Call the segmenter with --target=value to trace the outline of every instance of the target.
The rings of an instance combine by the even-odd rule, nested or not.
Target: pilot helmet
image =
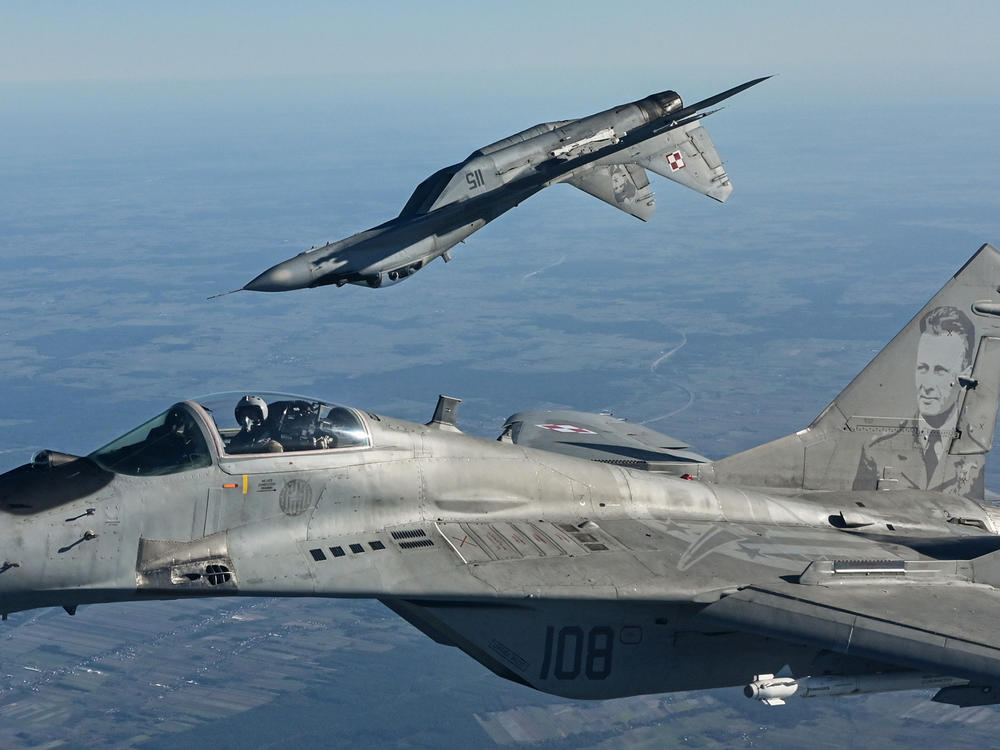
[[[179,408],[173,408],[168,413],[165,420],[165,424],[169,431],[175,433],[180,433],[184,432],[187,426],[185,415]]]
[[[245,395],[238,403],[235,409],[235,417],[238,423],[242,426],[248,428],[252,426],[261,424],[267,419],[268,413],[267,403],[260,396],[252,395]]]

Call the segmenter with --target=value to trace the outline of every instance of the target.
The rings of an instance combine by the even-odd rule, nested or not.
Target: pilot
[[[182,464],[186,461],[190,461],[192,455],[198,452],[194,435],[196,431],[185,412],[177,408],[173,408],[167,413],[163,424],[150,430],[143,443],[133,455],[133,459],[138,461],[144,473]]]
[[[158,444],[166,440],[170,440],[185,441],[185,434],[187,430],[187,426],[184,413],[179,409],[173,408],[166,415],[163,424],[150,430],[145,441],[151,444]]]
[[[283,446],[271,437],[270,431],[267,426],[268,408],[266,401],[258,395],[246,395],[240,399],[235,409],[235,417],[241,428],[239,433],[232,438],[227,447],[227,453],[276,453],[283,452]]]

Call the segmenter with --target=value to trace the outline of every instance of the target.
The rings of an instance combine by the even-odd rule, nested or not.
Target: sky
[[[268,356],[265,385],[405,410],[400,416],[419,419],[440,387],[466,396],[496,389],[498,405],[478,417],[485,433],[511,412],[533,405],[619,410],[639,420],[661,415],[690,399],[666,382],[638,384],[647,367],[686,335],[692,342],[657,371],[660,381],[689,378],[701,333],[777,331],[790,308],[803,335],[839,325],[827,311],[839,303],[868,305],[881,293],[910,315],[981,242],[1000,241],[1000,159],[992,135],[1000,124],[1000,65],[990,37],[1000,17],[996,4],[840,3],[817,9],[793,2],[678,4],[638,1],[619,11],[599,3],[352,3],[28,3],[0,3],[0,208],[0,286],[7,289],[4,362],[15,389],[27,382],[64,390],[64,408],[89,409],[76,393],[106,399],[102,386],[141,401],[100,430],[108,436],[139,421],[165,395],[191,395],[261,380],[253,365],[261,337],[246,330],[245,319],[275,330],[307,309],[311,326],[338,347],[364,336],[371,356],[337,357],[306,374],[329,373],[328,382],[309,381],[298,362],[316,360],[311,340],[293,337]],[[708,124],[737,189],[724,208],[655,178],[659,209],[646,226],[563,187],[546,191],[484,230],[454,252],[459,263],[430,268],[393,290],[319,290],[299,295],[236,295],[205,305],[204,297],[242,285],[266,267],[311,246],[371,227],[393,216],[420,179],[478,147],[538,122],[584,115],[670,87],[690,102],[766,73],[777,77],[727,102]],[[848,317],[834,334],[858,348],[825,383],[789,381],[785,421],[703,450],[715,456],[804,426],[906,318],[892,318],[859,344],[861,325]],[[454,362],[512,372],[569,372],[588,399],[560,395],[557,383],[470,382]],[[211,321],[212,328],[171,334],[187,343],[189,363],[147,330],[184,316]],[[394,366],[430,368],[378,387],[342,391]],[[766,404],[766,380],[745,378],[732,397]],[[627,350],[636,372],[597,384],[593,373],[618,366]],[[5,419],[27,419],[35,411],[32,398],[9,398]],[[513,298],[524,298],[516,331],[496,334]],[[663,430],[694,440],[707,423],[660,424]],[[79,420],[80,434],[65,447],[93,446],[95,431]],[[723,300],[711,314],[701,308],[709,280]],[[48,436],[21,435],[11,461]],[[725,403],[704,393],[687,415]],[[559,284],[543,322],[536,302]],[[754,367],[772,367],[758,346],[747,353]],[[373,391],[398,393],[399,402],[372,404]],[[131,318],[134,338],[122,338],[117,322]],[[405,320],[409,348],[392,344]],[[579,304],[584,295],[604,300],[600,309]],[[608,249],[622,261],[608,273]]]
[[[437,86],[468,75],[486,75],[512,85],[540,79],[548,86],[571,85],[578,75],[603,85],[626,74],[641,81],[679,76],[689,80],[701,74],[739,71],[738,77],[775,73],[790,77],[802,91],[886,93],[898,87],[915,93],[922,85],[967,93],[995,91],[1000,65],[994,44],[1000,13],[997,3],[973,0],[948,3],[888,1],[876,3],[856,1],[818,4],[776,0],[761,2],[664,3],[658,0],[637,0],[621,7],[593,0],[488,4],[438,0],[420,2],[304,2],[281,4],[258,1],[201,3],[190,0],[156,4],[109,0],[90,2],[7,0],[0,7],[0,83],[108,81],[192,81],[323,76],[389,83],[398,75],[412,81],[435,75]]]

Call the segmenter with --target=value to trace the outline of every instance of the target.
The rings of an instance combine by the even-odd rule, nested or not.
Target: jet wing
[[[778,671],[790,658],[811,659],[826,652],[847,655],[847,664],[873,662],[968,680],[977,685],[1000,685],[1000,640],[995,625],[1000,617],[1000,594],[979,571],[979,560],[939,561],[893,557],[895,553],[918,556],[903,547],[836,530],[751,523],[640,519],[519,519],[499,516],[488,519],[439,521],[421,531],[419,554],[406,564],[410,572],[384,601],[439,642],[455,644],[502,676],[576,697],[610,697],[635,690],[639,682],[649,692],[742,684],[761,673]],[[549,659],[553,631],[562,631],[565,645],[582,645],[593,624],[616,637],[615,668],[574,684],[550,682]],[[967,706],[969,695],[948,699]],[[591,635],[588,648],[605,644]]]
[[[648,177],[642,168],[633,164],[613,164],[589,168],[565,180],[570,184],[631,215],[646,222],[655,211],[655,198],[651,189]]]
[[[617,464],[642,469],[682,473],[684,465],[708,462],[706,458],[692,451],[687,443],[609,414],[595,414],[566,410],[519,412],[506,419],[500,439],[518,444],[580,458]]]
[[[781,580],[771,584],[748,586],[710,605],[698,617],[702,627],[731,629],[933,673],[961,677],[994,685],[1000,684],[1000,592],[992,585],[976,582],[980,576],[975,573],[987,560],[995,569],[997,552],[972,561],[883,563],[877,561],[812,563],[796,584]],[[837,565],[846,566],[838,573]]]

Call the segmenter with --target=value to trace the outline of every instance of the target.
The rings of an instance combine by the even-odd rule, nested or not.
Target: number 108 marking
[[[560,680],[576,679],[583,670],[588,679],[602,680],[610,676],[614,631],[610,626],[599,626],[591,628],[586,634],[581,626],[564,626],[556,632],[554,626],[547,626],[546,631],[543,659],[539,679],[549,679],[550,671],[553,678]]]

